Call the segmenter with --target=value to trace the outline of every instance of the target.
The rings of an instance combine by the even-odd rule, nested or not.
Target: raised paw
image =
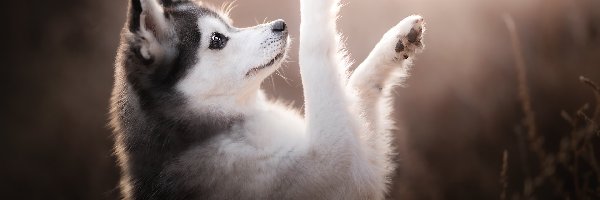
[[[424,21],[421,16],[413,15],[404,19],[385,33],[381,40],[377,44],[366,59],[359,65],[350,78],[349,85],[361,92],[373,92],[380,95],[384,88],[391,88],[390,83],[398,81],[406,74],[408,68],[412,63],[407,59],[411,59],[424,48],[423,40],[424,26]],[[400,73],[392,73],[395,71]]]
[[[393,59],[396,61],[404,60],[415,55],[416,54],[421,52],[424,47],[423,40],[423,34],[425,30],[423,17],[416,15],[412,15],[407,17],[400,22],[385,34],[382,42],[387,43],[387,46],[389,46],[386,51],[390,51],[392,45],[394,50],[394,55]]]
[[[417,15],[413,15],[404,19],[394,28],[397,31],[396,40],[397,41],[394,49],[398,56],[396,59],[407,59],[412,56],[421,51],[424,47],[422,40],[423,40],[424,25],[424,21],[422,17]]]

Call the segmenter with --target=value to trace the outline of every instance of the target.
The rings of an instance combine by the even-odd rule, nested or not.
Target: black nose
[[[286,21],[284,21],[280,19],[273,22],[272,27],[272,31],[277,33],[279,32],[283,32],[287,30],[287,26],[285,22]]]

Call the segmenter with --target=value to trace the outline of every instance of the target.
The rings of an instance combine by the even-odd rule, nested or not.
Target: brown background
[[[396,132],[400,167],[391,190],[391,199],[498,199],[501,191],[499,176],[503,150],[508,150],[511,160],[509,167],[509,193],[517,193],[523,188],[523,180],[529,173],[525,166],[530,160],[519,146],[518,128],[523,118],[518,98],[514,55],[510,45],[510,38],[501,17],[506,12],[515,19],[526,65],[538,130],[546,137],[546,147],[552,149],[560,135],[568,131],[570,126],[559,116],[562,110],[573,112],[582,104],[593,101],[593,94],[577,80],[582,74],[600,83],[600,1],[588,0],[515,0],[493,1],[469,0],[347,0],[341,14],[339,29],[346,35],[348,48],[357,64],[363,59],[385,31],[409,14],[421,14],[427,21],[426,50],[418,59],[405,86],[397,89],[396,115],[401,130]],[[0,199],[115,199],[118,195],[117,185],[118,174],[111,151],[112,141],[107,122],[108,99],[111,91],[114,58],[126,12],[127,0],[67,0],[45,1],[24,0],[4,2],[0,9],[2,24],[2,58],[0,112]],[[298,38],[299,18],[299,0],[239,0],[231,16],[238,27],[251,26],[265,20],[286,19],[293,37]],[[292,56],[283,73],[288,80],[275,76],[265,82],[264,87],[272,97],[295,102],[295,106],[302,106],[301,87],[297,63],[297,40],[292,45]],[[206,1],[221,6],[222,0]],[[552,188],[541,188],[551,193]]]

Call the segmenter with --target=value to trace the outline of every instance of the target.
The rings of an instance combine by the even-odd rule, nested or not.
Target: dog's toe
[[[395,49],[396,52],[399,53],[403,51],[404,51],[405,47],[401,40],[397,42]]]
[[[402,58],[406,59],[415,54],[420,52],[424,46],[422,42],[423,38],[423,34],[425,30],[424,25],[424,21],[422,17],[417,15],[412,15],[402,20],[395,28],[397,32],[395,50],[396,53],[400,54]]]
[[[407,37],[408,42],[413,43],[415,43],[419,41],[420,39],[420,34],[421,36],[420,32],[419,32],[414,28],[413,28],[406,37]]]

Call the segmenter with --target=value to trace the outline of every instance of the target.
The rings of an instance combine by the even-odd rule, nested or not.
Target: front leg
[[[339,0],[301,0],[300,54],[299,60],[305,99],[305,115],[307,123],[307,129],[310,139],[311,146],[318,147],[321,152],[338,151],[349,146],[355,147],[358,142],[358,134],[361,128],[358,117],[350,108],[350,103],[341,78],[342,69],[345,64],[338,54],[341,46],[336,29],[336,22]],[[341,145],[336,146],[331,144]]]
[[[340,52],[341,46],[336,29],[336,20],[339,7],[339,0],[301,0],[300,55],[299,59],[305,99],[305,111],[306,129],[310,144],[308,155],[311,159],[310,163],[303,162],[316,168],[310,175],[326,182],[334,181],[329,199],[383,199],[386,186],[386,179],[381,167],[374,165],[372,152],[361,138],[361,133],[367,132],[364,121],[358,116],[342,79],[343,70],[347,64],[343,60]]]
[[[383,199],[386,189],[386,185],[391,167],[386,162],[388,154],[379,152],[374,148],[370,148],[364,139],[364,135],[369,131],[364,118],[359,117],[356,107],[355,96],[351,96],[342,78],[343,70],[347,66],[340,51],[342,47],[336,29],[336,22],[339,5],[339,0],[301,0],[300,55],[299,59],[305,99],[305,111],[306,129],[309,140],[309,150],[306,155],[310,160],[302,160],[303,165],[315,170],[302,171],[310,176],[329,183],[335,182],[330,189],[336,190],[329,199]],[[350,83],[360,88],[366,85],[364,78],[357,77]],[[371,58],[372,65],[382,65],[382,58]],[[382,44],[380,55],[384,53],[385,48]],[[402,62],[400,59],[392,62]],[[372,77],[368,75],[363,77]]]
[[[379,133],[387,131],[389,124],[386,120],[391,112],[390,98],[392,86],[405,76],[413,58],[417,53],[421,52],[424,46],[422,42],[424,29],[424,22],[422,17],[417,15],[412,15],[404,19],[385,33],[380,41],[365,60],[364,62],[359,65],[351,76],[348,82],[348,87],[356,92],[358,96],[358,104],[371,132]]]

